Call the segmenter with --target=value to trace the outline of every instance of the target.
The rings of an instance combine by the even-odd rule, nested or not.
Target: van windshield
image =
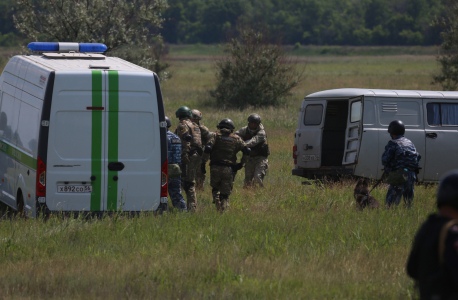
[[[361,113],[362,105],[361,101],[356,101],[351,104],[351,110],[350,121],[351,123],[358,122],[361,120]]]

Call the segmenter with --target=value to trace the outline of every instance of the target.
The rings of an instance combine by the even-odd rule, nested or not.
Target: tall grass
[[[414,293],[412,281],[405,274],[405,264],[415,231],[428,214],[434,211],[434,186],[417,186],[413,209],[402,208],[357,211],[353,197],[354,180],[348,179],[340,183],[303,185],[303,179],[291,176],[293,164],[291,151],[300,103],[305,95],[320,90],[343,87],[358,87],[404,89],[430,89],[430,72],[436,68],[434,57],[399,56],[395,57],[329,57],[308,59],[307,80],[294,91],[294,95],[284,107],[255,110],[261,115],[268,134],[271,151],[265,189],[243,189],[243,169],[236,178],[228,212],[222,215],[216,213],[207,179],[205,191],[198,193],[199,210],[191,215],[173,211],[158,218],[146,213],[134,218],[121,215],[99,219],[63,218],[55,214],[48,221],[16,218],[0,220],[0,299],[99,299],[136,299],[141,298],[180,299],[394,299],[410,299]],[[235,111],[208,105],[208,90],[214,83],[211,61],[174,61],[174,77],[163,85],[166,112],[176,126],[175,111],[179,106],[186,105],[203,111],[204,122],[214,131],[218,121],[225,117],[233,119],[237,127],[245,126],[248,115],[254,111]],[[388,187],[383,185],[372,194],[382,203]]]

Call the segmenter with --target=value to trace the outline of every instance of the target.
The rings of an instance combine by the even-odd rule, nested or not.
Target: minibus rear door
[[[343,159],[342,164],[343,166],[357,164],[358,160],[358,155],[360,147],[362,134],[363,114],[362,114],[364,107],[364,96],[349,99],[348,104],[348,118],[345,139],[345,147]]]
[[[303,102],[301,109],[301,116],[299,119],[298,129],[296,130],[297,160],[297,168],[319,168],[321,165],[321,153],[322,149],[321,145],[325,110],[326,112],[326,100],[307,100]]]

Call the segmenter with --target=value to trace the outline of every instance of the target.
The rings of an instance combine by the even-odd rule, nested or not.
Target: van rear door
[[[297,168],[319,168],[321,165],[321,153],[322,149],[321,144],[323,128],[324,114],[326,110],[326,100],[304,100],[301,109],[301,115],[298,124],[298,129],[296,130],[297,160]]]
[[[48,149],[46,171],[46,204],[51,211],[104,211],[104,204],[102,199],[106,197],[106,167],[103,159],[104,147],[103,140],[105,135],[104,130],[106,122],[106,76],[102,70],[83,72],[56,72],[52,100],[49,125]]]
[[[345,147],[343,159],[342,164],[343,166],[357,164],[358,160],[358,155],[359,151],[362,132],[362,127],[363,121],[362,114],[364,103],[364,96],[355,98],[349,99],[348,113],[348,117],[345,140]]]
[[[128,211],[155,210],[160,204],[161,170],[161,146],[158,105],[153,73],[127,72],[108,71],[107,127],[108,133],[105,137],[107,180],[107,193],[106,206],[108,211],[120,209]]]

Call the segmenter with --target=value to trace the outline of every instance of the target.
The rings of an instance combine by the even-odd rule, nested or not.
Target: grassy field
[[[65,219],[53,215],[46,223],[40,220],[5,219],[0,222],[0,299],[136,299],[140,298],[187,299],[411,299],[414,292],[412,282],[405,274],[405,263],[415,231],[428,214],[434,211],[435,187],[417,186],[413,208],[357,212],[352,194],[354,182],[349,180],[333,185],[301,185],[302,179],[291,176],[293,139],[300,103],[305,95],[320,90],[347,87],[432,90],[440,87],[430,85],[431,74],[438,69],[434,56],[393,55],[389,56],[299,56],[300,68],[305,68],[306,78],[283,107],[241,111],[226,110],[211,104],[208,92],[214,85],[213,60],[201,53],[188,53],[182,56],[172,56],[173,78],[162,85],[166,111],[174,127],[178,124],[173,114],[179,106],[185,105],[202,110],[205,124],[215,131],[217,122],[225,116],[233,119],[237,127],[245,126],[247,115],[253,112],[260,114],[267,129],[272,154],[269,158],[270,167],[266,179],[266,188],[258,190],[242,190],[242,174],[237,174],[229,211],[219,216],[211,202],[211,189],[207,183],[204,191],[198,195],[199,211],[193,214],[182,214],[174,211],[159,218],[146,214],[136,218],[128,218],[121,215],[97,220]],[[382,203],[387,187],[383,185],[372,193]]]

